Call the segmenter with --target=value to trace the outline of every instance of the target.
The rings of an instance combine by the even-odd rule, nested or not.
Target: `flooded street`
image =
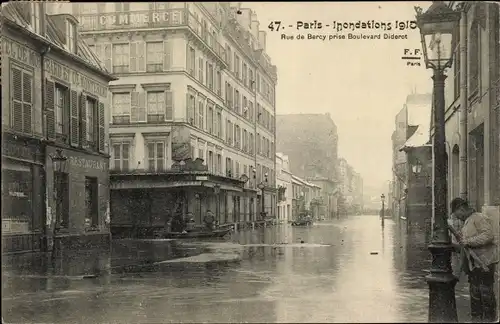
[[[392,220],[386,220],[383,229],[377,216],[356,216],[330,223],[321,222],[309,227],[294,227],[284,225],[234,234],[230,239],[204,242],[167,240],[134,242],[114,241],[111,258],[100,256],[93,261],[80,259],[91,265],[73,272],[69,266],[64,271],[50,275],[21,273],[21,268],[4,271],[3,317],[7,322],[84,323],[251,322],[427,322],[428,291],[424,276],[428,266],[429,255],[423,244],[406,244]],[[463,280],[457,285],[457,300],[460,320],[468,320],[468,293]]]

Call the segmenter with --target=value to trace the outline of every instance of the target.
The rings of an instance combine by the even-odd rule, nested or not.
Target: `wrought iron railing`
[[[116,12],[101,14],[85,14],[77,17],[80,23],[79,28],[79,32],[105,31],[114,30],[171,27],[189,27],[197,36],[201,38],[214,53],[220,58],[226,62],[226,56],[224,47],[217,41],[214,35],[210,34],[208,30],[204,29],[201,24],[189,10],[185,9],[167,9],[165,10],[152,10],[130,11],[126,13],[120,12]]]

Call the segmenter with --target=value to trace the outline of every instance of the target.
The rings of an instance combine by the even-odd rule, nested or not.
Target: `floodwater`
[[[310,227],[294,227],[283,225],[238,233],[225,240],[197,241],[147,240],[140,241],[122,240],[113,242],[112,252],[69,257],[48,271],[43,262],[16,260],[17,266],[3,267],[3,281],[2,315],[5,322],[16,323],[133,323],[250,322],[427,322],[428,290],[424,277],[429,266],[430,256],[420,235],[410,235],[412,244],[392,220],[386,220],[383,228],[377,216],[354,216],[347,219],[318,223]],[[457,286],[456,294],[460,321],[468,320],[468,299],[465,284],[462,280]]]

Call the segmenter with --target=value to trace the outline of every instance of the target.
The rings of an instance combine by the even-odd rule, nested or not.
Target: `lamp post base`
[[[428,247],[432,254],[432,265],[429,275],[425,277],[429,287],[429,305],[428,322],[433,323],[443,323],[458,322],[455,293],[455,288],[458,278],[453,275],[450,262],[453,249],[452,244],[432,243]]]

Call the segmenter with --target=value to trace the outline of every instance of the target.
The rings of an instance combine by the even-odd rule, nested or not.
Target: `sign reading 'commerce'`
[[[91,16],[80,16],[78,19],[83,28],[88,27],[88,25],[93,25],[97,24],[101,26],[142,26],[150,24],[169,25],[178,25],[182,20],[182,10],[177,11],[152,12],[128,13],[122,13]]]
[[[56,77],[65,81],[73,85],[80,86],[85,90],[91,93],[96,94],[102,97],[107,97],[107,87],[91,79],[75,70],[61,64],[49,58],[46,58],[45,63],[45,70],[49,73]]]

